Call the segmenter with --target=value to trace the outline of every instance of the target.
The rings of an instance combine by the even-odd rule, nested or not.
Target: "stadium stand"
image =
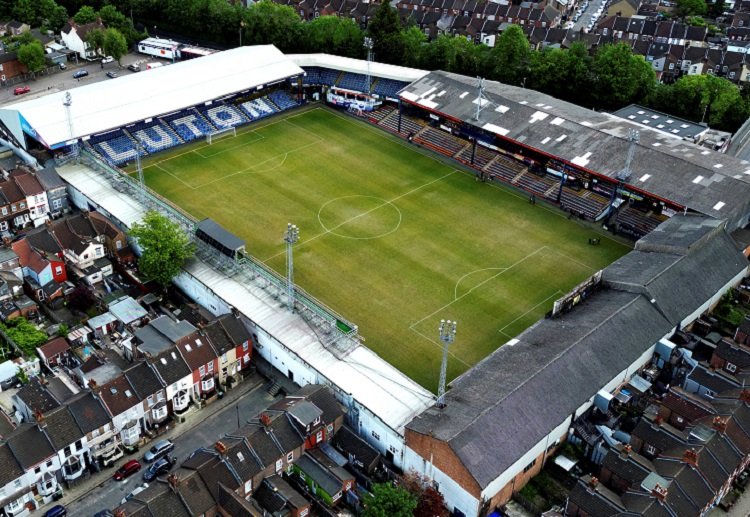
[[[279,110],[270,102],[269,102],[264,98],[258,98],[251,101],[243,102],[240,106],[245,113],[249,116],[250,120],[256,120],[276,113]]]
[[[280,111],[295,107],[299,105],[295,98],[285,91],[278,90],[271,92],[267,97],[272,101],[274,105],[278,107]]]
[[[446,132],[428,126],[414,139],[416,141],[425,145],[443,154],[450,156],[456,155],[462,148],[466,146],[468,142],[455,137]]]
[[[637,235],[643,236],[649,233],[667,217],[651,213],[646,213],[627,205],[626,205],[617,213],[616,221],[618,225],[627,227]]]
[[[321,84],[321,69],[317,67],[309,67],[305,69],[306,74],[303,79],[303,85],[314,85]]]
[[[397,109],[387,104],[382,104],[371,112],[367,113],[367,115],[370,121],[376,124],[380,122],[389,115]]]
[[[320,69],[319,84],[323,85],[334,86],[338,80],[341,72],[337,70],[324,69]]]
[[[336,87],[359,92],[367,92],[367,78],[365,75],[354,73],[344,72],[341,76],[336,84]]]
[[[576,192],[566,187],[563,190],[560,201],[561,208],[572,210],[576,213],[583,214],[586,218],[593,219],[602,212],[609,203],[608,199],[589,191]]]
[[[418,119],[413,119],[402,115],[401,128],[401,134],[404,135],[415,134],[421,130],[425,125],[425,123]],[[386,128],[395,133],[398,133],[398,110],[394,110],[380,121],[379,125]]]
[[[197,111],[191,108],[183,110],[175,114],[170,115],[164,118],[183,140],[186,142],[202,137],[214,130]]]
[[[138,153],[135,142],[122,130],[106,133],[108,134],[99,136],[103,137],[94,142],[89,141],[89,143],[105,160],[116,165],[119,165],[136,158]]]
[[[226,129],[247,123],[249,120],[242,112],[233,106],[221,103],[215,103],[212,105],[203,107],[199,109],[202,115],[214,126],[218,129]]]
[[[148,123],[142,122],[135,125],[128,130],[131,134],[146,150],[150,154],[176,146],[184,142],[173,130],[173,129],[159,121],[153,121]]]
[[[410,83],[383,78],[380,78],[375,83],[372,92],[378,95],[387,97],[396,98],[399,91]]]
[[[474,168],[483,169],[495,158],[496,153],[481,146],[477,145],[474,155]],[[468,165],[471,165],[471,159],[472,151],[471,147],[466,147],[459,152],[455,157]]]

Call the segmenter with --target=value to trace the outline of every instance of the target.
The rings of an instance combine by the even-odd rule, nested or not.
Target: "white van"
[[[160,67],[164,66],[163,63],[157,62],[153,62],[155,63],[149,63],[146,65],[146,69],[149,70]]]

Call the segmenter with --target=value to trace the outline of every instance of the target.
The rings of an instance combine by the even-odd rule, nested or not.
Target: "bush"
[[[48,338],[46,333],[38,329],[25,318],[12,318],[4,325],[0,326],[22,351],[25,355],[32,356],[36,355],[36,348],[41,345],[47,342]]]

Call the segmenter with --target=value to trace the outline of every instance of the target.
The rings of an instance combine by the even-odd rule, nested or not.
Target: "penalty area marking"
[[[504,332],[506,328],[515,323],[533,311],[538,307],[542,305],[552,298],[561,294],[563,294],[563,291],[557,289],[554,293],[535,305],[527,311],[522,314],[498,330],[498,332],[511,339],[515,337],[508,334]]]
[[[370,240],[383,237],[391,234],[397,231],[400,227],[403,217],[402,213],[398,207],[390,201],[376,196],[358,195],[349,195],[331,199],[322,205],[317,214],[317,218],[321,226],[326,232],[339,237],[355,240]],[[334,231],[342,226],[388,205],[394,208],[398,214],[398,221],[395,227],[389,230],[373,236],[367,237],[357,237],[344,235]],[[321,214],[325,208],[333,202],[351,198],[367,198],[382,201],[382,203],[370,210],[349,219],[330,229],[322,222]]]
[[[496,268],[503,270],[481,282],[460,296],[456,297],[450,302],[441,307],[412,324],[409,328],[412,329],[421,322],[433,316],[439,312],[449,307],[458,301],[472,293],[475,290],[487,283],[503,275],[512,269],[549,247],[545,246],[541,246],[541,247],[521,258],[506,268]]]

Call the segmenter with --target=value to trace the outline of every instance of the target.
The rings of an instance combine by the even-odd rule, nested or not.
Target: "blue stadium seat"
[[[195,109],[186,109],[178,113],[170,115],[164,118],[183,140],[186,142],[202,137],[215,130]]]
[[[264,98],[259,98],[245,102],[240,105],[243,110],[251,120],[256,120],[273,114],[279,111],[278,108]]]
[[[390,79],[380,78],[382,79],[378,79],[373,90],[373,93],[383,96],[394,98],[397,98],[397,93],[409,83]]]
[[[271,92],[268,96],[269,98],[281,111],[298,106],[297,102],[290,94],[285,91],[277,90],[278,91]]]
[[[316,85],[321,84],[321,70],[317,67],[310,67],[308,68],[304,68],[306,74],[303,80],[303,85]]]
[[[367,76],[361,74],[345,72],[336,85],[337,87],[360,92],[367,92]]]
[[[98,141],[94,143],[89,142],[106,160],[113,164],[118,165],[135,159],[138,153],[136,146],[132,139],[121,130],[107,133],[108,138],[104,139],[97,138]],[[105,135],[98,135],[102,137]],[[146,154],[142,152],[141,155]]]
[[[241,111],[230,105],[226,104],[215,104],[208,106],[204,106],[199,110],[202,114],[210,122],[219,129],[226,129],[247,123],[249,120]]]
[[[158,121],[153,121],[148,123],[142,122],[136,124],[128,130],[133,136],[146,150],[150,154],[176,146],[182,143],[181,139],[177,135],[172,128],[163,124]]]
[[[320,80],[319,84],[333,86],[338,78],[340,74],[340,72],[336,70],[324,69],[320,69]]]

